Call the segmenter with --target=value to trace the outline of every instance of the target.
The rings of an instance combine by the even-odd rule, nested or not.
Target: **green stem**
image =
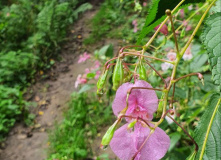
[[[221,103],[221,97],[218,101],[216,106],[213,112],[209,125],[207,129],[207,130],[204,141],[201,152],[199,160],[202,160],[203,158],[204,153],[206,145],[208,139],[209,133],[211,129],[213,121],[215,117],[217,111],[219,107],[220,101]]]

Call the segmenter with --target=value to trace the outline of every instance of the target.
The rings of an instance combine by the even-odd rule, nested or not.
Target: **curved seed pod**
[[[158,118],[161,117],[161,116],[163,112],[164,101],[160,101],[158,105],[157,113],[156,117]],[[164,99],[165,93],[162,93],[161,99]]]
[[[124,73],[123,65],[122,64],[122,60],[118,57],[113,73],[112,79],[113,85],[113,90],[117,90],[119,86],[123,83]]]
[[[104,88],[103,88],[106,81],[106,77],[107,77],[108,70],[106,70],[104,74],[101,75],[97,83],[97,95],[102,96],[104,92]]]
[[[114,124],[109,128],[103,137],[102,140],[100,147],[100,148],[105,149],[107,148],[110,142],[113,137],[115,131],[118,123],[120,121],[116,120]]]
[[[146,69],[142,62],[142,60],[139,65],[139,77],[141,80],[145,80],[146,82],[147,78]]]

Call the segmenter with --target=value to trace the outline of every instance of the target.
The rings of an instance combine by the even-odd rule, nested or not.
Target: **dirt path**
[[[21,124],[17,124],[12,130],[9,135],[6,141],[3,145],[4,150],[0,150],[0,160],[41,160],[45,159],[47,155],[46,150],[48,146],[48,131],[53,129],[53,125],[55,121],[60,121],[62,118],[62,114],[63,110],[66,106],[72,92],[76,90],[74,86],[75,81],[78,74],[82,74],[86,68],[90,67],[93,63],[89,61],[79,64],[77,63],[78,55],[84,52],[86,50],[82,45],[82,39],[86,37],[89,34],[90,30],[86,24],[86,22],[94,16],[97,10],[96,6],[93,10],[86,12],[74,26],[71,30],[69,40],[63,48],[61,54],[63,60],[60,62],[56,62],[55,66],[52,69],[49,74],[50,75],[48,80],[41,80],[35,85],[30,89],[34,92],[30,95],[26,95],[29,97],[30,101],[34,101],[38,104],[36,108],[34,108],[34,112],[39,114],[38,115],[35,120],[35,126],[32,128],[28,128]],[[114,43],[116,51],[117,49],[116,45],[117,41],[109,40],[93,46],[89,46],[90,50],[98,48],[102,46],[103,44]],[[99,148],[95,148],[95,153],[99,154],[103,153],[97,150]],[[76,38],[80,36],[81,38]]]

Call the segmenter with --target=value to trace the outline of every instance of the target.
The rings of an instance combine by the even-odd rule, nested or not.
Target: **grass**
[[[98,102],[97,98],[93,94],[89,97],[86,93],[78,94],[74,92],[68,108],[65,112],[63,121],[55,126],[55,130],[50,133],[49,140],[50,147],[49,148],[49,153],[48,160],[59,159],[61,160],[66,159],[72,159],[77,160],[86,158],[92,155],[92,152],[90,148],[90,144],[93,143],[93,139],[95,138],[99,131],[102,126],[109,125],[112,120],[111,107],[104,103]]]

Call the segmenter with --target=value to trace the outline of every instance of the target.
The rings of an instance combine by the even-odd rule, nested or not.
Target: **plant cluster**
[[[49,68],[51,64],[50,58],[58,56],[59,44],[63,41],[66,36],[66,28],[78,18],[78,14],[92,7],[89,3],[83,3],[82,1],[74,0],[67,0],[63,1],[55,0],[41,0],[39,1],[19,0],[17,1],[0,2],[0,74],[0,82],[1,94],[0,99],[1,103],[0,110],[1,117],[0,118],[0,129],[1,139],[8,132],[9,128],[13,126],[19,115],[23,115],[24,120],[28,118],[27,109],[23,98],[22,97],[25,87],[29,86],[33,79],[34,76],[39,69],[43,70]]]

